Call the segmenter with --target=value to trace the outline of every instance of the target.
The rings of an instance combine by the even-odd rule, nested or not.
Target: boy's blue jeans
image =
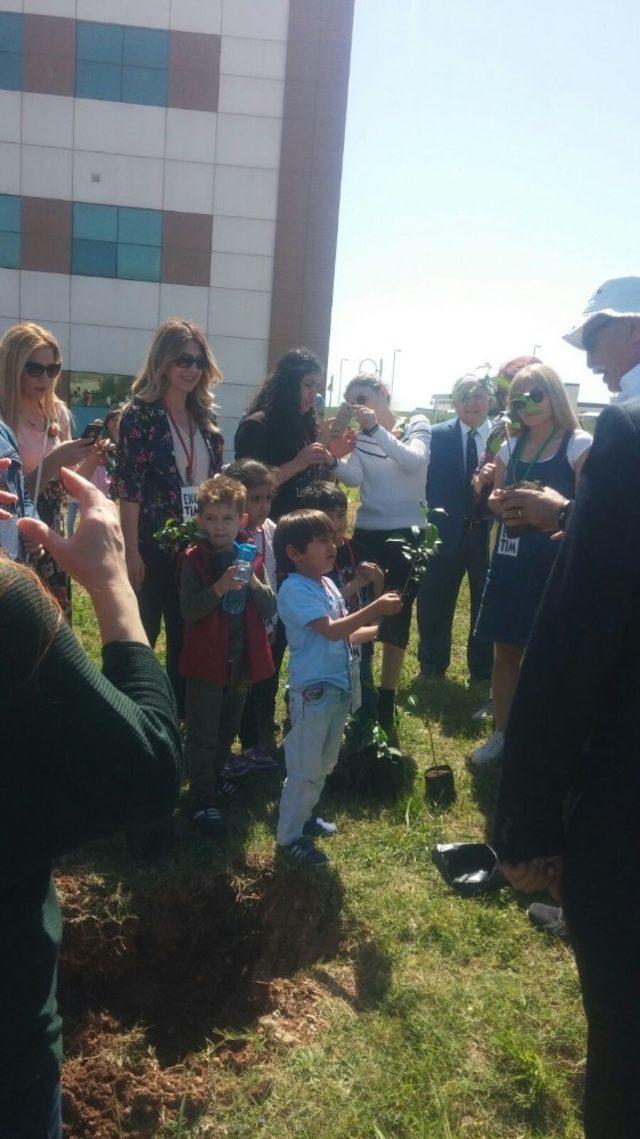
[[[313,684],[302,690],[289,689],[289,712],[292,726],[284,741],[285,758],[287,775],[281,796],[277,840],[280,845],[285,846],[302,836],[303,828],[320,796],[326,779],[336,763],[351,702],[351,693],[328,684]]]

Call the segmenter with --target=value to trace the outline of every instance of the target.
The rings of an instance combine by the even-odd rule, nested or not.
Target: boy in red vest
[[[194,822],[202,834],[217,837],[224,833],[225,823],[216,804],[219,776],[239,727],[249,686],[273,674],[273,663],[264,622],[276,613],[276,598],[265,580],[262,557],[257,556],[248,588],[236,580],[234,540],[246,521],[245,508],[246,490],[240,482],[223,476],[217,476],[204,482],[198,489],[198,538],[182,558],[180,578],[181,610],[185,625],[179,673],[186,678],[186,759],[194,805]],[[242,613],[226,613],[223,604],[224,595],[246,587],[247,601]]]

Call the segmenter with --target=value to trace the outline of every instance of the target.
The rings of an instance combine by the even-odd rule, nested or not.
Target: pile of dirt
[[[166,1119],[193,1119],[206,1105],[211,1093],[198,1052],[225,1033],[219,1056],[238,1067],[239,1056],[229,1044],[229,1033],[252,1026],[275,1042],[284,1044],[313,1032],[316,1021],[304,1006],[314,1004],[318,994],[305,983],[282,981],[300,969],[336,955],[342,940],[342,890],[338,879],[328,872],[310,888],[308,876],[280,872],[269,865],[235,876],[209,869],[186,874],[134,874],[123,885],[88,874],[64,874],[57,879],[65,922],[59,986],[60,1004],[65,1023],[64,1113],[67,1139],[102,1139],[130,1135],[143,1139],[155,1136]]]

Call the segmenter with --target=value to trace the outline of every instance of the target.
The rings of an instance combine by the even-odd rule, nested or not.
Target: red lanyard
[[[193,471],[195,444],[195,428],[191,416],[188,417],[189,429],[189,449],[186,445],[179,427],[168,407],[165,404],[165,410],[174,428],[179,441],[186,458],[186,481],[187,485],[191,485],[193,481]]]

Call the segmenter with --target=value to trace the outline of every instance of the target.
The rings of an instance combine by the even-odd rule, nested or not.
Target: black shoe
[[[208,806],[198,809],[193,816],[193,821],[200,833],[204,836],[215,838],[222,837],[226,831],[226,824],[219,810],[213,806]]]
[[[303,835],[309,837],[331,837],[337,833],[337,827],[335,823],[329,822],[324,820],[318,816],[313,816],[308,819],[303,828]]]
[[[540,903],[533,903],[528,908],[527,913],[532,923],[538,928],[552,936],[568,940],[569,935],[562,908]]]

